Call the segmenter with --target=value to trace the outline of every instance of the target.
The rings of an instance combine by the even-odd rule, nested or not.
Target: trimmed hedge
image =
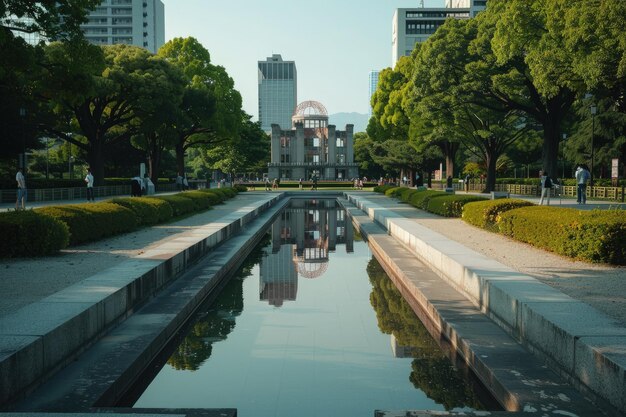
[[[147,225],[159,223],[159,214],[155,205],[147,202],[143,199],[128,197],[123,198],[116,198],[106,201],[111,203],[120,205],[129,209],[135,214],[137,224]]]
[[[117,204],[106,202],[101,203],[55,206],[51,206],[35,209],[38,212],[52,217],[63,222],[68,226],[70,234],[70,244],[73,245],[98,239],[109,236],[131,231],[137,226],[137,222],[135,214],[129,209]]]
[[[139,200],[143,203],[151,205],[157,210],[157,214],[158,218],[157,223],[162,223],[172,218],[174,214],[172,207],[166,202],[162,200],[150,197],[141,197]],[[133,200],[137,200],[137,198],[130,198]]]
[[[386,191],[391,188],[396,188],[396,186],[394,185],[381,185],[379,186],[375,186],[373,189],[374,192],[381,193],[385,194]]]
[[[400,193],[407,187],[399,187],[396,186],[389,188],[384,192],[386,196],[391,197],[399,198],[400,197]]]
[[[183,192],[173,195],[153,196],[149,198],[165,201],[172,207],[174,217],[176,217],[196,211],[196,206],[194,202],[191,198],[187,198],[183,196]]]
[[[448,195],[452,195],[446,193],[442,191],[428,190],[418,191],[410,196],[409,203],[415,207],[425,210],[427,210],[428,205],[430,198],[437,198],[442,197]]]
[[[191,199],[194,203],[196,211],[204,210],[208,209],[212,205],[210,199],[210,193],[205,193],[198,191],[187,191],[179,195],[185,198]]]
[[[248,190],[248,188],[246,186],[238,184],[237,184],[233,187],[237,193],[242,192],[247,192]]]
[[[497,232],[498,228],[497,223],[501,214],[507,211],[517,208],[529,206],[533,206],[534,204],[525,200],[504,198],[504,199],[487,200],[464,205],[462,213],[462,219],[466,222],[475,226],[491,231]]]
[[[2,230],[2,239],[0,239],[0,257],[33,256],[49,255],[67,247],[69,240],[69,230],[66,224],[49,216],[31,210],[23,211],[6,212],[0,213],[0,230]]]
[[[486,199],[483,197],[470,195],[456,194],[449,194],[441,196],[434,196],[427,200],[427,211],[439,215],[447,217],[461,217],[464,205],[468,203],[482,201]]]
[[[597,210],[587,211],[545,206],[533,206],[514,209],[501,214],[498,224],[500,232],[515,239],[567,256],[592,262],[603,262],[620,265],[626,265],[626,213],[622,210]]]

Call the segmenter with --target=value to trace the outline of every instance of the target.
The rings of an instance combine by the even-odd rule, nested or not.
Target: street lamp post
[[[20,106],[19,113],[21,121],[21,132],[23,149],[22,156],[20,164],[20,166],[24,171],[26,168],[26,160],[25,139],[25,123],[26,109]]]
[[[562,153],[562,177],[564,180],[565,176],[565,149],[564,151],[565,142],[567,135],[568,134],[564,133],[562,135],[562,143],[563,141],[562,148],[563,148]]]
[[[595,117],[597,110],[595,103],[590,106],[590,110],[592,117],[592,123],[591,146],[591,162],[590,183],[591,188],[594,186],[594,150],[595,128]],[[593,194],[593,188],[592,189],[592,196]]]

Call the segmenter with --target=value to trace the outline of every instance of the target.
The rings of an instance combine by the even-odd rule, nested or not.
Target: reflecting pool
[[[484,408],[466,374],[453,366],[401,296],[352,226],[345,212],[337,207],[334,200],[293,200],[272,225],[267,235],[225,287],[216,300],[202,307],[169,358],[135,403],[133,407],[194,408],[237,408],[240,417],[285,416],[372,416],[375,409],[394,409],[467,410]]]

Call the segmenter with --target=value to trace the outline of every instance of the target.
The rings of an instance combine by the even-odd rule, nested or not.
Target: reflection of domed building
[[[353,138],[353,125],[348,124],[345,131],[336,130],[334,125],[328,125],[328,115],[326,109],[321,103],[314,101],[304,101],[297,106],[292,117],[292,126],[290,130],[282,130],[280,125],[272,124],[271,143],[271,161],[268,165],[268,174],[270,178],[295,179],[309,179],[315,175],[319,178],[331,180],[340,179],[350,179],[358,176],[358,166],[354,161]]]
[[[337,244],[346,244],[346,252],[353,252],[352,226],[344,211],[336,208],[335,200],[306,200],[292,199],[290,205],[272,225],[272,247],[266,249],[266,256],[262,259],[260,267],[260,299],[269,301],[272,305],[281,306],[284,300],[295,300],[297,289],[297,276],[311,279],[321,277],[328,269],[329,253],[335,251]]]

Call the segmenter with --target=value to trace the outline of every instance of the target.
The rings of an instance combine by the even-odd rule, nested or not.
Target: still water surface
[[[279,217],[239,271],[228,283],[216,301],[202,308],[179,346],[137,401],[134,407],[195,408],[237,408],[240,417],[285,416],[372,416],[375,409],[471,410],[484,408],[463,373],[453,367],[368,250],[367,244],[359,239],[343,211],[335,207],[336,202],[320,200],[309,202],[295,200]]]

